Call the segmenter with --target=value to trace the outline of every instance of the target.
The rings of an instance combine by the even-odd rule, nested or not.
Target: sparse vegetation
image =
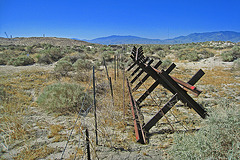
[[[93,65],[92,61],[88,60],[85,60],[79,59],[73,64],[73,68],[74,68],[76,72],[83,72],[86,71],[84,72],[91,70]]]
[[[39,53],[42,55],[39,57],[38,62],[41,63],[49,64],[57,61],[63,57],[64,57],[64,53],[62,52],[60,48],[50,46],[48,47],[47,47]]]
[[[223,61],[227,62],[231,62],[239,58],[240,58],[240,47],[238,46],[234,46],[231,50],[227,51],[225,51],[221,54]]]
[[[58,73],[59,73],[63,76],[67,75],[68,72],[73,70],[73,67],[71,62],[65,60],[61,60],[59,61],[58,61],[54,69],[55,72]]]
[[[240,127],[239,123],[240,119],[240,112],[239,107],[230,104],[230,101],[226,100],[221,100],[223,101],[219,101],[218,107],[213,109],[209,112],[210,116],[204,121],[203,126],[200,130],[194,133],[176,133],[174,136],[173,146],[171,148],[170,154],[172,158],[181,159],[239,159],[239,149],[240,145],[239,141],[240,135]]]
[[[231,51],[226,51],[221,54],[223,61],[228,62],[232,62],[234,59],[233,52]]]
[[[240,70],[240,58],[236,59],[238,60],[235,60],[232,68],[233,70],[238,71]]]
[[[47,147],[45,144],[44,146],[40,147],[42,146],[38,146],[35,148],[26,148],[21,151],[23,152],[21,152],[15,157],[13,158],[17,160],[27,159],[32,160],[36,159],[43,158],[47,157],[49,154],[53,153],[55,149],[53,148]]]
[[[164,70],[165,69],[170,66],[170,64],[173,62],[169,59],[166,59],[162,62],[161,66]]]
[[[100,147],[95,145],[95,141],[93,133],[94,120],[92,110],[86,117],[82,116],[74,129],[73,140],[69,142],[70,153],[64,159],[76,157],[73,153],[77,150],[77,158],[82,159],[85,153],[84,130],[87,126],[90,130],[91,151],[95,158],[99,154],[100,158],[119,159],[119,157],[127,159],[147,158],[151,159],[162,157],[176,159],[202,158],[225,159],[234,159],[239,153],[239,136],[239,111],[238,107],[239,87],[239,44],[222,42],[204,42],[202,43],[195,43],[171,45],[143,45],[143,51],[152,58],[163,61],[162,67],[167,68],[173,61],[183,65],[178,65],[171,73],[171,75],[182,80],[187,81],[195,72],[198,67],[192,68],[191,64],[205,66],[201,69],[206,73],[196,86],[203,91],[198,100],[210,110],[210,117],[201,124],[203,120],[196,116],[195,112],[180,105],[172,109],[172,113],[166,114],[176,132],[173,137],[172,131],[166,119],[162,119],[155,127],[156,129],[150,130],[150,139],[149,144],[141,146],[135,143],[134,129],[129,104],[127,89],[125,87],[125,104],[123,100],[122,71],[118,73],[117,79],[114,78],[113,59],[114,55],[121,55],[120,68],[128,67],[129,55],[133,45],[100,45],[88,44],[80,45],[67,43],[68,45],[39,44],[0,46],[0,65],[12,64],[20,57],[28,57],[33,59],[33,63],[42,63],[51,65],[38,65],[24,67],[0,66],[0,122],[0,158],[31,159],[52,159],[51,155],[58,155],[63,149],[69,132],[72,128],[85,96],[84,104],[87,108],[92,105],[92,65],[102,65],[96,71],[97,113],[99,139]],[[159,100],[159,104],[163,104],[171,95],[159,87],[152,93],[154,98]],[[220,61],[222,57],[221,53],[231,52],[234,63],[224,62],[224,66],[220,62],[215,66],[211,64],[212,57]],[[109,74],[112,78],[114,100],[112,100],[108,81],[102,62],[103,56],[107,62]],[[143,113],[151,116],[162,106],[144,106]],[[134,96],[138,96],[144,92],[146,88],[140,88]],[[146,87],[152,85],[153,81],[150,77],[146,82]],[[18,153],[8,154],[18,149]],[[145,100],[150,104],[153,100]],[[56,73],[62,76],[56,78]],[[25,65],[19,61],[18,65]],[[222,97],[227,101],[221,101]]]
[[[22,66],[31,65],[35,63],[33,58],[32,58],[29,56],[19,56],[15,58],[11,58],[8,62],[9,65],[20,66]]]
[[[90,96],[84,92],[84,88],[79,85],[75,84],[63,83],[56,83],[45,87],[43,91],[38,98],[37,102],[39,106],[44,108],[48,111],[53,113],[69,113],[67,112],[74,113],[78,113],[81,108],[83,102],[84,108],[82,109],[87,109],[88,107],[92,105],[92,100],[91,96]]]

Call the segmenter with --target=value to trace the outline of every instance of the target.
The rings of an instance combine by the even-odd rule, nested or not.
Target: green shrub
[[[190,54],[189,52],[187,56],[189,61],[197,61],[201,58],[199,57],[197,52],[191,52]]]
[[[72,63],[65,60],[62,60],[58,61],[54,69],[55,72],[58,73],[59,73],[63,76],[67,75],[68,72],[73,70]]]
[[[212,57],[215,55],[213,53],[208,51],[204,49],[205,50],[203,50],[199,52],[198,53],[199,57],[202,59]]]
[[[93,62],[89,60],[85,60],[79,59],[73,64],[73,66],[76,72],[77,70],[77,72],[80,71],[88,71],[92,69],[93,63]]]
[[[239,57],[240,59],[240,46],[235,46],[232,48],[234,60],[238,59]]]
[[[61,74],[62,76],[66,76],[68,72],[73,70],[72,63],[64,60],[59,60],[61,61],[58,61],[54,69],[55,72]]]
[[[3,86],[0,86],[0,102],[4,100],[7,96],[7,94]]]
[[[92,102],[92,98],[89,94],[85,94],[86,92],[84,88],[77,84],[70,84],[66,83],[60,84],[62,83],[56,83],[58,84],[53,84],[48,86],[44,88],[43,92],[40,95],[37,100],[38,105],[43,108],[47,110],[49,112],[66,113],[67,114],[68,112],[73,113],[79,112],[80,108],[81,110],[82,103],[84,100],[84,105],[83,109],[85,110],[91,106]]]
[[[220,103],[218,108],[212,109],[209,114],[210,116],[203,122],[204,126],[198,132],[194,133],[175,133],[173,145],[170,149],[169,153],[175,159],[238,159],[240,154],[240,149],[239,151],[240,144],[239,140],[240,136],[240,111],[239,107],[235,106],[230,106],[230,102],[224,100],[220,102]]]
[[[47,55],[40,55],[37,57],[38,59],[37,63],[38,62],[39,63],[46,64],[50,64],[54,62],[53,60],[52,62],[50,55],[46,54]]]
[[[186,60],[189,58],[187,56],[188,52],[181,50],[179,51],[177,51],[176,55],[178,59],[182,60]]]
[[[85,53],[81,53],[78,55],[78,59],[83,59],[83,60],[91,58],[88,56],[89,55]]]
[[[0,53],[0,65],[6,65],[9,60],[10,60],[10,55],[4,53]]]
[[[230,51],[226,51],[221,54],[221,56],[223,60],[223,61],[227,62],[231,62],[239,58],[240,58],[240,47],[238,46],[234,46]]]
[[[195,51],[183,50],[181,50],[176,53],[178,54],[176,54],[179,59],[182,60],[197,61],[201,59],[201,58],[205,58],[202,54],[202,57],[200,51],[199,53]]]
[[[165,59],[165,61],[164,59],[161,65],[162,68],[165,69],[169,66],[171,66],[169,65],[173,62],[169,59]]]
[[[50,46],[47,45],[44,50],[40,52],[41,54],[41,55],[38,59],[38,63],[50,64],[57,61],[63,57],[64,57],[64,53],[62,53],[61,49],[57,47],[54,47],[50,45]]]
[[[102,53],[101,57],[106,59],[104,60],[107,62],[113,61],[114,60],[114,56],[115,52],[113,51],[106,51]]]
[[[69,62],[73,64],[74,63],[79,59],[80,59],[80,56],[79,55],[76,55],[72,56],[66,56],[60,59],[60,60],[64,60]]]
[[[8,62],[9,65],[20,66],[22,66],[31,65],[35,63],[33,58],[29,57],[31,56],[24,55],[23,56],[19,56],[15,58],[11,58]]]
[[[157,51],[156,53],[159,59],[160,58],[164,58],[166,56],[166,52],[162,50]]]
[[[240,71],[240,58],[238,58],[238,59],[234,61],[232,69],[238,71],[236,70]]]
[[[226,62],[232,62],[234,59],[233,55],[233,51],[226,51],[222,53],[221,56],[223,61]]]
[[[75,81],[84,82],[89,82],[90,80],[90,74],[87,74],[89,73],[79,71],[79,72],[76,73],[73,78],[74,78]]]

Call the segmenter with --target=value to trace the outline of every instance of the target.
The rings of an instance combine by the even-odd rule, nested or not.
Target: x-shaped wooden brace
[[[130,70],[137,64],[142,70],[131,82],[132,83],[144,72],[148,73],[147,74],[133,89],[133,91],[137,90],[144,82],[147,78],[151,76],[155,81],[153,85],[136,101],[136,105],[139,106],[142,101],[160,84],[171,92],[172,92],[174,96],[167,102],[164,106],[150,121],[145,124],[142,128],[145,132],[148,132],[164,115],[165,114],[180,100],[191,108],[192,108],[203,118],[205,118],[207,114],[205,109],[192,99],[187,93],[188,89],[197,95],[198,95],[202,92],[198,90],[197,89],[197,88],[193,86],[204,74],[204,73],[201,69],[186,83],[173,77],[169,76],[169,73],[174,69],[176,65],[172,64],[166,71],[162,70],[160,71],[156,69],[161,63],[161,61],[160,61],[153,67],[150,66],[150,60],[146,66],[145,62],[149,61],[143,56],[142,46],[138,50],[135,46],[132,51],[131,59],[132,58],[134,62],[134,64],[128,68],[128,72]],[[136,72],[132,74],[133,76]]]

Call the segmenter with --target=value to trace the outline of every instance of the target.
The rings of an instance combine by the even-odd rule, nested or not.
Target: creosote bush
[[[84,82],[89,81],[89,74],[88,72],[92,69],[93,65],[94,65],[92,61],[85,59],[87,60],[79,59],[73,64],[73,68],[76,72],[75,76],[74,77],[75,80],[77,81]]]
[[[240,146],[239,137],[240,139],[240,110],[235,106],[230,106],[229,101],[224,100],[220,102],[219,108],[215,108],[210,111],[210,115],[204,122],[204,127],[199,130],[198,132],[194,133],[186,133],[182,134],[177,132],[174,137],[174,143],[170,151],[170,155],[176,159],[238,159],[240,154],[239,148]]]
[[[240,47],[238,46],[234,46],[230,51],[226,51],[221,54],[221,56],[223,60],[223,61],[227,62],[231,62],[239,58],[240,58]]]
[[[78,59],[73,65],[73,66],[76,71],[86,71],[91,70],[93,65],[92,61],[88,60]]]
[[[114,56],[115,52],[113,51],[106,51],[102,53],[101,57],[106,59],[104,60],[107,62],[113,61],[114,60]]]
[[[63,76],[67,75],[68,72],[73,70],[72,63],[65,60],[62,60],[58,61],[54,69],[55,72],[58,73],[59,73]]]
[[[235,60],[233,65],[232,70],[240,71],[240,58],[236,59],[238,60]]]
[[[0,53],[0,65],[6,65],[11,58],[11,55],[9,54],[4,53]]]
[[[64,50],[63,52],[60,48],[51,46],[49,47],[45,47],[45,49],[40,52],[41,56],[39,57],[38,58],[38,63],[49,64],[50,64],[57,61],[63,57],[64,57]]]
[[[226,51],[222,53],[221,56],[223,61],[228,62],[232,62],[234,59],[233,52],[231,51]]]
[[[197,52],[190,52],[192,53],[188,53],[188,60],[191,61],[198,61],[200,58]]]
[[[38,105],[43,108],[50,112],[64,113],[65,114],[69,112],[72,113],[77,113],[81,109],[82,103],[84,100],[84,105],[83,109],[86,109],[90,107],[92,103],[92,97],[88,94],[84,94],[86,93],[85,89],[81,86],[77,84],[61,83],[57,83],[48,86],[44,88],[43,92],[40,95],[37,100]]]
[[[169,59],[165,59],[165,61],[164,59],[161,65],[162,68],[165,69],[170,66],[170,64],[173,62]]]
[[[10,62],[9,60],[8,64],[16,66],[22,66],[31,65],[35,63],[33,58],[30,57],[26,55],[22,55],[24,56],[19,56],[15,58],[10,59]]]

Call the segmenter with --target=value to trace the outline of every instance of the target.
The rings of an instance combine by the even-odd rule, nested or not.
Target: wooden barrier
[[[151,65],[153,62],[153,60],[149,58],[144,56],[143,52],[142,47],[139,48],[133,47],[131,57],[134,63],[126,70],[130,72],[137,64],[137,68],[129,75],[134,76],[139,70],[139,73],[130,81],[132,85],[144,72],[146,73],[145,77],[141,79],[137,85],[131,89],[130,83],[128,82],[129,91],[132,107],[132,112],[134,119],[134,124],[136,137],[138,142],[144,143],[146,142],[145,137],[146,132],[148,132],[179,100],[181,101],[189,107],[194,109],[202,118],[205,118],[207,114],[206,110],[195,101],[187,92],[191,92],[198,96],[202,92],[194,86],[197,82],[205,73],[200,69],[188,82],[184,82],[176,78],[169,75],[176,66],[174,63],[166,70],[158,70],[157,68],[161,65],[162,61],[158,61],[156,65],[153,68]],[[138,112],[140,112],[141,104],[151,93],[159,84],[171,92],[173,96],[159,111],[155,116],[142,126],[141,121],[140,123]],[[155,81],[146,91],[143,95],[135,101],[131,93],[135,91],[151,76]]]

